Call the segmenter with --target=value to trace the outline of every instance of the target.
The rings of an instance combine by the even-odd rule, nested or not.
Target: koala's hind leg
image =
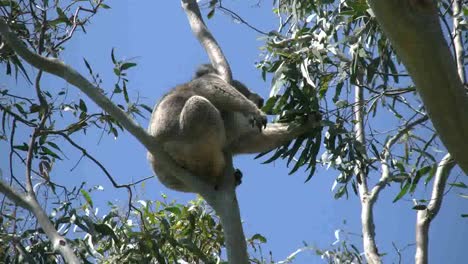
[[[217,185],[223,174],[225,166],[225,162],[223,150],[226,143],[226,138],[224,124],[221,114],[206,98],[199,96],[192,96],[185,104],[179,116],[180,136],[178,140],[170,141],[164,144],[165,149],[177,163],[210,184]]]

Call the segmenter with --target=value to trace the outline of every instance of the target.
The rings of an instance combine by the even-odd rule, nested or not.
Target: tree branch
[[[406,123],[403,128],[399,130],[397,134],[390,138],[385,145],[381,155],[380,160],[382,168],[382,172],[381,177],[379,181],[373,188],[370,194],[370,201],[375,202],[378,198],[378,196],[381,190],[386,186],[389,179],[391,175],[390,172],[390,168],[388,162],[391,153],[390,150],[393,145],[403,136],[406,134],[416,126],[428,120],[428,116],[424,116],[410,123]]]
[[[442,141],[464,172],[468,174],[468,141],[466,137],[468,133],[468,98],[457,72],[457,68],[443,35],[439,21],[436,1],[430,0],[415,1],[397,0],[380,1],[376,0],[368,0],[370,5],[378,20],[410,74],[422,99],[435,128],[439,134]]]
[[[232,81],[232,73],[229,65],[221,49],[212,34],[210,33],[203,20],[196,0],[181,0],[182,6],[185,11],[187,16],[193,33],[203,47],[207,53],[213,66],[224,80],[229,83],[233,82]]]
[[[428,264],[428,249],[429,229],[431,222],[436,216],[441,206],[443,200],[443,196],[448,176],[451,170],[455,165],[455,163],[449,154],[446,154],[439,164],[435,176],[432,194],[430,202],[425,210],[420,210],[417,212],[416,231],[416,245],[415,264]]]
[[[365,171],[365,168],[359,160],[356,160],[355,173],[357,178],[361,207],[361,220],[363,240],[363,245],[366,261],[371,264],[379,264],[381,261],[375,239],[375,225],[373,215],[373,201],[369,199],[367,178]],[[353,108],[355,116],[355,123],[354,128],[356,141],[360,143],[361,147],[365,150],[366,141],[365,137],[364,120],[365,109],[364,108],[364,89],[361,85],[363,76],[359,71],[356,79],[357,85],[355,85],[355,99]],[[364,152],[362,156],[366,156]]]
[[[214,190],[208,186],[203,186],[203,190],[197,191],[218,214],[223,228],[228,258],[229,263],[249,264],[246,243],[241,221],[239,208],[235,190],[234,170],[232,160],[232,153],[225,153],[226,166],[222,183],[218,186],[218,190]],[[194,34],[204,48],[208,55],[212,64],[226,83],[232,83],[232,74],[228,63],[221,49],[203,21],[198,5],[195,0],[182,0],[182,5],[187,15],[192,30]]]
[[[27,193],[19,193],[9,186],[0,180],[0,192],[2,193],[12,201],[19,206],[33,213],[36,217],[39,223],[51,242],[53,249],[60,252],[63,257],[67,263],[76,264],[80,263],[69,244],[66,242],[65,238],[61,236],[50,221],[48,216],[45,211],[41,208],[34,195]]]

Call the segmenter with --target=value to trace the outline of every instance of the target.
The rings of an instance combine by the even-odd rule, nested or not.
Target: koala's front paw
[[[266,114],[261,111],[258,111],[257,113],[252,116],[250,120],[250,125],[251,123],[252,127],[258,127],[261,132],[262,128],[266,128],[267,121],[267,117]]]

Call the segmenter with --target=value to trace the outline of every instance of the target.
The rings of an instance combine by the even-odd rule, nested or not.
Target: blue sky
[[[88,74],[82,59],[87,59],[95,72],[99,72],[104,81],[103,87],[110,90],[116,77],[112,74],[111,49],[115,47],[117,58],[133,58],[139,64],[129,72],[129,90],[134,99],[139,95],[140,101],[151,106],[171,87],[189,80],[198,64],[207,62],[207,56],[192,34],[179,1],[143,1],[112,1],[110,10],[104,10],[93,19],[85,34],[79,32],[68,45],[62,59],[84,74]],[[238,189],[238,197],[247,237],[259,232],[269,240],[263,252],[271,250],[276,260],[281,260],[303,245],[303,241],[323,248],[334,242],[334,231],[340,228],[353,233],[360,233],[360,208],[358,198],[351,194],[348,200],[335,200],[331,191],[332,184],[338,173],[321,167],[309,182],[304,183],[306,176],[302,170],[289,177],[285,162],[279,161],[264,165],[252,156],[240,156],[235,159],[235,165],[244,172],[243,184]],[[231,66],[235,78],[242,81],[253,90],[265,97],[269,94],[269,83],[262,80],[260,73],[253,65],[259,58],[262,41],[257,33],[219,13],[213,19],[208,21],[208,26],[221,46]],[[75,135],[75,139],[107,167],[113,176],[122,183],[140,179],[153,174],[147,162],[144,148],[127,133],[115,139],[106,136],[99,142],[100,133],[88,133],[88,135]],[[468,213],[468,203],[456,196],[456,190],[445,196],[443,207],[430,230],[430,258],[432,263],[457,263],[466,258],[466,246],[468,242],[467,220],[460,218],[460,213]],[[384,258],[385,263],[398,262],[392,246],[392,241],[400,248],[414,242],[414,228],[416,212],[411,209],[413,201],[404,199],[395,204],[391,202],[398,191],[396,185],[383,191],[375,207],[376,239],[381,251],[391,255]],[[80,156],[68,148],[68,162],[57,164],[53,176],[55,181],[70,184],[87,181],[89,185],[102,185],[106,190],[92,195],[98,205],[105,206],[107,200],[127,200],[127,192],[113,189],[101,171],[91,163],[83,160],[77,169],[70,171]],[[229,7],[239,12],[243,18],[264,31],[269,31],[277,27],[276,20],[271,11],[270,2],[261,1],[261,7],[254,7],[255,1],[227,1]],[[160,199],[161,192],[167,194],[168,198],[183,202],[195,195],[173,192],[163,187],[155,178],[146,183],[143,189],[138,195],[140,199]],[[295,263],[322,263],[319,258],[307,253],[300,256]],[[47,76],[46,82],[53,88],[70,86],[61,80]],[[403,263],[414,262],[414,246],[403,252]],[[6,169],[7,152],[0,150],[0,167]],[[351,240],[361,249],[360,241],[350,236]],[[77,91],[75,95],[76,101],[84,97]],[[23,92],[32,93],[32,87],[28,87]],[[147,120],[140,120],[143,126],[147,127]],[[96,109],[91,102],[87,108]]]

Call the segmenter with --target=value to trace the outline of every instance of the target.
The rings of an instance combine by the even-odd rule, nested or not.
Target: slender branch
[[[356,124],[355,122],[354,128],[356,140],[361,145],[363,150],[365,151],[365,147],[366,143],[365,138],[364,119],[365,111],[364,107],[365,103],[364,97],[364,93],[363,88],[359,85],[362,83],[362,79],[363,75],[360,73],[356,80],[358,84],[355,87],[355,103],[353,107],[355,118]],[[359,185],[361,195],[367,195],[368,190],[367,177],[364,172],[364,168],[359,168],[356,174],[358,178],[357,178]]]
[[[103,1],[104,0],[99,0],[93,8],[91,9],[86,8],[79,6],[76,10],[73,16],[73,25],[69,32],[67,33],[69,34],[56,44],[54,46],[52,50],[55,50],[67,41],[73,37],[74,32],[75,32],[77,27],[80,26],[84,25],[92,17],[96,14],[98,9]],[[84,11],[92,14],[82,21],[79,21],[78,18],[80,11]]]
[[[448,176],[451,170],[455,165],[455,163],[449,154],[446,154],[439,164],[435,175],[431,199],[426,209],[424,210],[419,210],[417,214],[416,229],[416,245],[415,264],[428,264],[428,253],[429,231],[431,222],[437,215],[440,209],[443,200],[443,196]]]
[[[227,83],[232,83],[232,73],[229,65],[221,49],[212,34],[210,33],[203,20],[196,0],[181,0],[182,6],[186,13],[193,33],[198,40],[205,49],[208,55],[213,66]]]
[[[378,198],[380,192],[387,184],[387,182],[391,176],[390,171],[390,167],[388,163],[388,160],[390,156],[391,152],[390,150],[395,143],[403,136],[406,134],[416,126],[423,123],[428,120],[428,116],[424,116],[410,123],[406,123],[403,128],[399,130],[397,134],[390,138],[385,145],[382,152],[380,159],[382,168],[382,172],[381,177],[379,181],[373,188],[370,194],[370,198],[374,203]]]
[[[78,259],[74,254],[73,250],[63,237],[58,233],[45,211],[41,208],[35,197],[27,193],[19,193],[9,186],[0,180],[0,192],[4,194],[12,201],[17,205],[33,213],[36,217],[42,228],[46,234],[49,238],[51,242],[53,249],[59,251],[67,263],[76,264],[80,263]]]
[[[362,163],[357,159],[355,171],[358,183],[358,187],[361,204],[361,220],[363,240],[363,246],[367,262],[371,264],[379,264],[381,261],[375,239],[375,227],[373,215],[373,201],[369,199],[367,177]],[[355,117],[355,123],[354,128],[356,140],[360,144],[362,149],[365,150],[366,141],[365,138],[364,119],[365,111],[364,107],[365,103],[364,96],[364,89],[361,85],[363,77],[362,73],[358,73],[358,77],[356,79],[357,85],[355,85],[355,99],[353,109]]]
[[[74,147],[81,151],[83,156],[87,157],[89,159],[99,167],[104,173],[108,179],[112,184],[115,188],[126,188],[129,194],[128,203],[129,209],[133,207],[132,203],[133,197],[133,193],[131,188],[132,186],[150,178],[152,177],[149,177],[145,178],[138,181],[134,183],[128,184],[119,184],[109,172],[100,162],[87,152],[87,150],[82,147],[75,142],[66,134],[62,132],[58,131],[43,131],[43,134],[52,134],[59,135],[65,139]],[[127,212],[127,213],[127,219],[129,216],[130,211]]]
[[[267,36],[268,36],[268,33],[261,30],[253,26],[245,20],[239,15],[233,11],[223,6],[222,5],[220,0],[218,3],[218,9],[219,9],[231,16],[233,18],[239,21],[246,26],[260,34]]]
[[[95,86],[71,67],[59,60],[54,58],[46,58],[30,51],[17,37],[9,28],[3,18],[0,18],[0,33],[4,38],[5,40],[19,56],[36,68],[53,74],[65,80],[69,83],[77,87],[105,111],[111,115],[117,120],[148,149],[151,149],[153,138],[140,126],[133,120],[122,110],[116,106],[103,94],[99,88]]]
[[[23,118],[18,114],[13,112],[7,107],[4,106],[0,104],[0,110],[1,110],[5,112],[13,117],[17,120],[26,125],[30,127],[35,127],[35,124],[32,122]]]

